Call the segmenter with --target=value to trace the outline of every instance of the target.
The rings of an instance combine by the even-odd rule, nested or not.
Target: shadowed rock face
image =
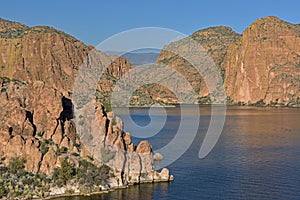
[[[211,56],[216,65],[219,69],[220,74],[224,74],[224,69],[221,64],[227,52],[228,47],[236,42],[241,36],[228,27],[220,26],[197,31],[191,36],[189,38],[194,41],[200,44],[202,48],[198,50],[201,51],[206,50]],[[187,61],[181,57],[171,52],[164,50],[173,46],[175,47],[178,43],[181,47],[186,46],[187,50],[189,48],[188,44],[183,41],[189,41],[185,39],[178,41],[164,47],[157,60],[157,63],[161,63],[176,70],[184,76],[189,82],[194,89],[199,98],[206,96],[209,94],[207,87],[203,79],[196,69]],[[176,90],[180,90],[184,93],[185,88],[175,88]],[[168,95],[172,97],[172,94]]]
[[[152,161],[152,150],[147,151],[144,157],[135,151],[135,147],[131,141],[130,134],[123,132],[123,122],[112,113],[107,113],[101,103],[92,101],[92,111],[85,116],[93,116],[87,134],[80,134],[77,121],[82,118],[74,112],[74,107],[79,105],[74,100],[72,93],[74,83],[79,67],[88,68],[108,68],[103,72],[101,81],[88,86],[92,88],[110,91],[113,86],[109,81],[117,79],[124,75],[130,68],[130,63],[122,58],[116,58],[97,51],[85,45],[71,36],[49,27],[38,27],[30,28],[24,25],[3,20],[0,20],[0,134],[0,157],[5,159],[3,163],[7,164],[11,158],[19,156],[26,158],[26,169],[34,173],[39,172],[51,174],[54,168],[60,165],[60,160],[68,156],[69,160],[76,165],[79,159],[86,159],[100,165],[107,162],[119,181],[119,185],[130,183],[139,183],[141,174],[145,173],[147,181],[154,181]],[[99,156],[107,152],[115,155],[106,157],[105,162]],[[98,144],[91,149],[88,142]],[[155,180],[159,180],[159,176],[155,176]],[[93,54],[92,60],[89,54]]]
[[[275,17],[268,17],[259,19],[252,24],[243,32],[242,37],[236,44],[232,45],[228,51],[223,65],[226,70],[225,83],[227,95],[231,97],[234,102],[255,103],[261,101],[267,104],[274,102],[286,105],[297,101],[300,94],[300,30],[299,25],[295,25],[281,20]]]

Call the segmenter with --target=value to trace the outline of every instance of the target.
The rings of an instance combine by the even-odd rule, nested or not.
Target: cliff
[[[49,27],[42,27],[44,26],[29,28],[28,26],[1,20],[2,29],[0,32],[0,49],[1,53],[0,60],[0,76],[18,80],[26,81],[27,83],[31,83],[36,80],[45,82],[45,84],[63,92],[71,92],[73,88],[74,78],[79,68],[84,62],[89,52],[95,48],[91,46],[87,46],[73,37],[65,33]],[[107,77],[108,76],[118,78],[130,69],[130,63],[124,59],[106,55],[111,59],[111,66],[107,67],[106,74],[102,77]]]
[[[299,66],[300,60],[300,26],[286,22],[275,17],[268,17],[259,19],[252,24],[244,31],[240,40],[229,48],[227,55],[222,66],[226,69],[225,81],[224,82],[227,94],[234,102],[240,102],[248,104],[258,103],[276,105],[294,105],[299,104],[300,90],[300,70]]]

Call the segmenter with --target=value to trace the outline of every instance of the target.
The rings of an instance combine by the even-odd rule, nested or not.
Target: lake
[[[200,117],[199,127],[195,138],[186,152],[168,167],[175,178],[174,182],[166,183],[145,184],[133,186],[106,194],[89,197],[80,197],[58,198],[62,200],[68,199],[79,200],[97,199],[101,200],[124,199],[141,199],[145,200],[156,199],[252,199],[300,199],[300,109],[282,108],[248,107],[228,106],[225,124],[220,138],[210,154],[203,159],[199,159],[198,153],[210,122],[211,115],[210,106],[200,106],[200,112],[197,111],[198,105],[186,105],[181,107],[169,108],[151,108],[152,118],[149,118],[149,108],[130,108],[131,117],[137,125],[144,126],[162,121],[166,117],[166,122],[161,130],[151,137],[147,138],[152,144],[154,150],[164,147],[174,138],[181,122],[181,110],[185,109],[185,118],[189,119],[194,122],[193,118]],[[135,127],[129,124],[124,128],[134,133]],[[121,110],[116,113],[126,119]],[[134,137],[133,141],[138,142],[142,138]],[[148,130],[155,129],[155,126],[150,126]],[[143,132],[140,137],[143,137],[148,134]],[[185,130],[188,138],[189,131]],[[179,153],[173,150],[174,155]],[[132,135],[138,136],[139,132]],[[180,140],[176,143],[180,146]]]

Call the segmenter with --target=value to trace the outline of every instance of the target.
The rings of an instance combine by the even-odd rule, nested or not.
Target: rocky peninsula
[[[93,112],[88,114],[94,118],[90,123],[92,131],[87,134],[81,134],[78,127],[78,120],[82,120],[82,116],[74,114],[73,86],[79,67],[91,67],[86,61],[91,51],[96,52],[93,63],[98,66],[107,68],[102,77],[109,77],[109,80],[100,80],[97,90],[110,91],[112,86],[111,81],[119,78],[130,69],[130,64],[126,59],[113,57],[97,51],[92,47],[86,45],[69,35],[50,27],[29,27],[22,24],[0,19],[0,91],[0,102],[1,106],[0,119],[0,197],[4,199],[19,199],[41,198],[61,194],[86,194],[104,191],[133,184],[161,181],[168,181],[173,179],[168,169],[163,169],[160,173],[154,170],[153,163],[153,152],[151,144],[147,141],[141,141],[138,145],[132,144],[130,133],[123,132],[123,124],[122,120],[109,111],[98,101],[89,102],[93,104]],[[105,67],[102,60],[107,60],[110,65]],[[91,150],[91,144],[95,144]]]

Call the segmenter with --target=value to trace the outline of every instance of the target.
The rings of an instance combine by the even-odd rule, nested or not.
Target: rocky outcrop
[[[21,24],[0,20],[0,105],[1,109],[0,116],[0,156],[6,165],[13,157],[23,157],[26,161],[26,170],[35,173],[40,172],[50,175],[56,167],[61,166],[61,161],[66,158],[77,167],[80,159],[84,159],[97,165],[107,164],[118,180],[118,185],[122,185],[144,181],[154,181],[152,159],[152,150],[137,152],[135,146],[131,141],[130,133],[123,132],[123,121],[111,112],[107,112],[99,101],[84,98],[82,102],[76,101],[77,97],[73,92],[74,85],[77,76],[86,80],[86,84],[80,84],[85,92],[96,89],[110,92],[117,79],[123,76],[130,68],[130,64],[126,59],[109,56],[90,47],[85,45],[71,36],[49,27],[35,27],[31,28]],[[92,70],[100,76],[89,81],[88,74],[78,75],[78,68],[85,70]],[[92,109],[86,112],[85,107]],[[101,75],[98,70],[103,70]],[[161,179],[156,176],[156,181]]]
[[[77,123],[77,133],[79,134],[80,140],[88,151],[90,156],[102,163],[103,163],[112,168],[116,177],[117,185],[121,186],[129,184],[134,184],[142,182],[147,182],[162,181],[161,177],[155,170],[153,166],[153,156],[152,145],[147,141],[142,141],[136,146],[132,143],[130,133],[123,132],[123,121],[111,112],[106,112],[102,104],[98,102],[90,102],[75,112],[82,117]],[[93,113],[88,112],[89,107],[95,103],[95,112]],[[170,180],[171,176],[167,179]]]
[[[4,157],[7,163],[12,157],[23,156],[26,160],[26,168],[27,170],[35,173],[40,171],[50,174],[55,167],[55,163],[48,161],[52,159],[47,149],[57,149],[64,146],[63,142],[66,138],[71,142],[70,135],[64,135],[63,129],[67,129],[71,126],[59,119],[63,109],[62,102],[63,94],[52,88],[48,87],[42,82],[38,81],[28,84],[21,81],[13,80],[6,78],[1,78],[2,82],[0,101],[1,108],[5,108],[0,111],[1,128],[1,132],[4,137],[5,142],[2,143],[1,147],[2,157]],[[73,152],[74,143],[68,145],[68,149]],[[48,165],[49,169],[41,168],[40,166]],[[53,163],[50,167],[49,163]]]
[[[241,102],[246,104],[261,103],[259,104],[290,105],[299,104],[300,90],[300,70],[299,66],[300,62],[300,30],[299,26],[286,22],[275,17],[268,17],[259,19],[252,24],[243,32],[242,37],[236,44],[232,45],[228,51],[223,65],[226,70],[225,83],[227,94],[234,102]]]

